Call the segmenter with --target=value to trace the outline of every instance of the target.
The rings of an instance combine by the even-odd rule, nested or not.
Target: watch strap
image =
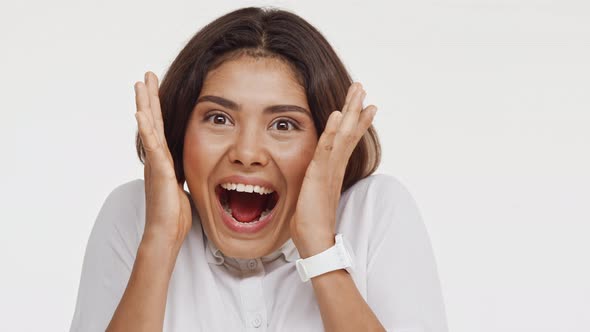
[[[302,281],[305,282],[314,277],[332,271],[346,268],[351,266],[350,258],[346,254],[346,249],[343,244],[342,234],[337,234],[336,237],[335,245],[316,255],[303,259],[298,259],[296,262],[296,267]]]

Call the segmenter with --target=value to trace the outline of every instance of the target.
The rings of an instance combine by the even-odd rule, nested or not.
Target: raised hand
[[[370,126],[377,110],[377,106],[371,105],[362,110],[362,102],[366,94],[360,83],[353,83],[349,89],[342,111],[335,111],[330,115],[324,131],[320,137],[312,160],[307,168],[299,196],[296,210],[290,224],[291,236],[302,258],[314,255],[332,246],[334,241],[336,214],[345,172],[347,164],[354,149],[361,138]]]
[[[158,92],[158,79],[156,75],[148,71],[145,75],[145,83],[140,81],[135,84],[136,101],[137,111],[135,115],[137,121],[140,136],[145,152],[144,172],[146,205],[146,222],[143,240],[149,241],[176,248],[180,247],[192,224],[192,217],[190,201],[183,189],[183,185],[178,183],[175,174],[173,161],[165,137]]]

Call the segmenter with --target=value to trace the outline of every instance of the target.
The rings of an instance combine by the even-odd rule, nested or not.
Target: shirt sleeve
[[[373,208],[374,227],[371,233],[371,246],[367,266],[367,302],[387,330],[398,332],[447,332],[447,326],[444,305],[435,260],[427,232],[414,200],[404,186],[393,177],[379,176],[375,184],[376,194],[372,200]]]
[[[91,232],[87,245],[85,253],[75,310],[71,325],[70,332],[76,332],[80,331],[89,332],[99,331],[104,332],[107,327],[127,285],[131,273],[143,227],[144,213],[144,187],[143,180],[135,180],[118,187],[111,192],[101,208]]]

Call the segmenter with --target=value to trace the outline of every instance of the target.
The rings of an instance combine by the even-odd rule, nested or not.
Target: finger
[[[146,86],[143,82],[136,82],[134,86],[135,90],[135,94],[136,108],[137,112],[140,112],[146,116],[144,120],[148,123],[145,125],[153,126],[152,116],[149,104],[149,98]]]
[[[154,151],[158,150],[160,144],[159,139],[156,134],[148,118],[144,112],[136,112],[135,115],[138,125],[138,129],[143,147],[146,153],[146,158],[152,160],[153,154]]]
[[[369,105],[361,112],[358,123],[357,129],[357,133],[359,133],[361,137],[368,129],[371,125],[378,110],[377,106],[373,105]]]
[[[159,97],[159,84],[157,76],[153,72],[148,71],[145,75],[146,83],[148,92],[151,114],[152,112],[152,118],[154,122],[154,126],[158,136],[160,137],[160,141],[166,142],[163,124],[163,120],[162,115]]]
[[[144,172],[147,172],[149,167],[158,174],[165,177],[174,177],[174,171],[172,167],[169,167],[170,162],[168,158],[167,150],[158,137],[153,127],[149,122],[145,113],[141,112],[136,112],[135,115],[138,125],[138,129],[146,156],[145,167]]]
[[[337,136],[344,140],[345,144],[350,144],[354,138],[355,130],[357,126],[362,107],[362,101],[366,95],[364,90],[361,88],[356,91],[352,97],[348,106],[347,111],[342,120]]]
[[[331,153],[333,149],[334,139],[340,125],[343,114],[339,111],[333,111],[330,115],[324,130],[321,135],[316,148],[314,156],[314,160],[319,162],[323,161],[327,159]]]
[[[354,111],[350,110],[346,117],[342,119],[339,131],[336,135],[334,145],[334,149],[339,152],[336,157],[340,158],[341,160],[348,161],[358,143],[370,127],[378,108],[374,105],[369,105],[361,111]],[[362,101],[359,101],[358,110],[362,109],[361,108]],[[353,113],[355,113],[359,116],[354,119]],[[363,92],[363,98],[364,96],[364,90]],[[354,104],[357,101],[353,101]]]
[[[361,83],[353,82],[349,88],[346,96],[344,105],[342,109],[342,113],[345,114],[346,112],[351,99],[354,94],[359,87]]]
[[[146,158],[152,161],[160,156],[153,152],[160,150],[162,141],[161,140],[155,129],[151,111],[149,105],[149,98],[147,88],[144,83],[140,82],[135,83],[137,111],[135,115],[138,123],[138,129],[143,146],[146,153]]]
[[[356,130],[355,137],[353,143],[348,145],[348,155],[351,155],[354,149],[362,137],[368,130],[372,124],[378,109],[375,105],[369,105],[361,112]]]

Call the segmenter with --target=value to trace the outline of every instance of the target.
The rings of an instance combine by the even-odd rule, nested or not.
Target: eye
[[[276,121],[271,125],[271,128],[281,131],[288,131],[296,129],[298,129],[298,127],[293,121],[285,119],[280,119]]]
[[[230,121],[228,117],[224,114],[220,113],[213,113],[207,115],[204,120],[211,123],[215,125],[225,125],[230,123]]]

